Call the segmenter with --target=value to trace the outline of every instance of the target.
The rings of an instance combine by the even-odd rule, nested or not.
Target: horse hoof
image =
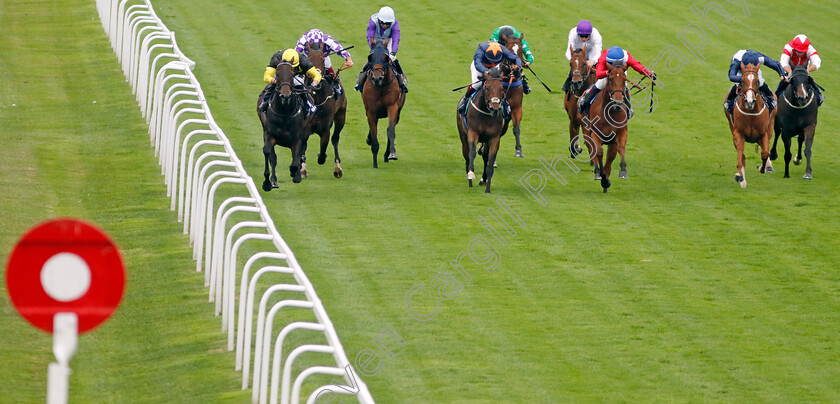
[[[473,187],[473,181],[472,179],[468,179],[468,183],[470,188]]]
[[[480,180],[479,181],[478,185],[481,186],[485,185],[485,179],[483,178]]]
[[[800,165],[802,160],[801,158],[797,158],[799,159],[794,159],[793,161],[795,165]]]
[[[264,181],[262,185],[262,189],[267,192],[271,191],[273,188],[272,184],[268,181]]]
[[[790,178],[790,175],[789,174],[785,174],[783,178]]]
[[[619,178],[626,179],[628,178],[628,175],[626,171],[622,170],[619,174]]]
[[[393,152],[387,155],[386,161],[389,160],[398,160],[397,154]]]
[[[318,163],[319,165],[323,165],[325,163],[327,156],[326,154],[321,155],[320,153],[318,156]]]
[[[298,176],[294,176],[292,179],[294,184],[295,183],[299,183],[301,182],[303,177],[302,178],[299,174]]]
[[[607,188],[603,188],[603,193],[608,193],[608,189]]]
[[[486,189],[485,192],[486,194],[490,194],[491,193],[490,189]]]
[[[809,173],[807,173],[803,175],[803,179],[812,180],[812,175]]]
[[[338,169],[334,171],[334,174],[335,178],[342,178],[343,174],[343,171],[340,169]]]
[[[305,170],[301,170],[300,174],[301,178],[306,178],[308,177],[308,173],[307,170],[303,169]]]
[[[602,178],[601,181],[602,188],[604,188],[605,192],[611,185],[611,181],[607,178]]]
[[[774,173],[774,169],[773,166],[767,166],[765,171],[767,172],[765,173]]]
[[[745,189],[747,185],[746,181],[744,180],[740,182],[740,185],[742,189]]]
[[[517,149],[515,152],[514,157],[524,158],[524,154],[522,153],[521,149]]]
[[[744,179],[741,175],[736,174],[735,177],[735,181],[738,183],[740,183],[745,180]]]

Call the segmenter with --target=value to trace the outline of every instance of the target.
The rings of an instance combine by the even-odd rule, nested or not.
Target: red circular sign
[[[12,302],[23,317],[33,325],[48,332],[52,332],[54,314],[62,312],[72,312],[78,315],[78,332],[83,333],[96,327],[107,319],[120,303],[125,288],[125,270],[117,248],[104,232],[90,224],[72,219],[58,219],[42,223],[28,231],[15,246],[8,261],[6,276],[6,286]]]

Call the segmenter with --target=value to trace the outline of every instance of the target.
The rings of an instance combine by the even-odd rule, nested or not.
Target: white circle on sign
[[[63,302],[68,302],[76,300],[82,296],[88,291],[91,281],[91,274],[88,264],[79,256],[72,253],[60,253],[53,256],[45,262],[40,273],[41,283],[46,293],[54,299]]]

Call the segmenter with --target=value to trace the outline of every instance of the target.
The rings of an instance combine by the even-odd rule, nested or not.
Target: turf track
[[[752,47],[774,57],[794,34],[783,2],[749,3],[749,18],[733,3],[719,2],[734,18],[728,23],[711,13],[720,33],[708,33],[702,64],[675,38],[688,23],[703,24],[684,1],[667,1],[655,4],[554,2],[484,7],[473,4],[394,2],[403,31],[400,57],[412,88],[396,136],[400,160],[372,170],[360,97],[352,93],[341,145],[345,178],[333,179],[330,167],[309,166],[311,177],[297,185],[282,177],[280,189],[264,195],[276,223],[310,277],[333,320],[349,356],[374,345],[371,340],[388,326],[407,340],[376,376],[364,377],[375,398],[382,403],[626,401],[837,401],[840,397],[838,235],[838,165],[831,157],[840,144],[833,135],[840,117],[835,106],[838,75],[833,3],[813,4],[799,13],[824,61],[815,77],[827,90],[815,141],[813,181],[800,180],[804,167],[794,167],[791,180],[747,170],[748,189],[742,191],[732,180],[736,158],[721,107],[729,58],[739,48]],[[48,217],[70,215],[97,222],[122,246],[129,269],[128,291],[120,311],[108,323],[83,339],[72,363],[71,398],[78,402],[191,402],[246,401],[206,297],[167,199],[139,112],[99,24],[92,1],[59,2],[6,1],[0,8],[4,57],[0,59],[0,144],[5,150],[0,197],[5,226],[0,231],[3,257],[24,230]],[[655,68],[666,86],[657,92],[660,106],[652,116],[638,115],[630,125],[629,180],[615,180],[609,194],[603,196],[583,163],[579,174],[564,172],[569,185],[549,182],[543,207],[517,182],[524,174],[564,149],[566,121],[559,95],[547,94],[532,78],[523,125],[524,160],[513,160],[512,137],[505,136],[491,196],[466,186],[453,114],[458,95],[448,90],[467,83],[466,67],[477,43],[499,25],[510,22],[525,33],[537,58],[534,69],[557,91],[568,69],[562,54],[568,28],[586,16],[603,32],[606,46],[621,44],[646,64],[666,45],[676,45],[690,60],[677,75]],[[365,19],[380,6],[336,0],[325,11],[312,4],[162,1],[152,3],[186,54],[198,62],[197,74],[214,114],[255,179],[262,178],[261,132],[253,108],[265,62],[275,50],[292,45],[300,33],[317,25],[347,45],[362,46]],[[501,197],[527,224],[498,251],[502,261],[492,274],[466,264],[473,280],[429,322],[416,322],[402,304],[407,290],[420,282],[428,288],[417,293],[416,309],[429,311],[434,303],[432,281],[479,234],[491,237],[478,220]],[[11,402],[42,402],[51,340],[21,321],[2,292],[0,299],[0,397]],[[357,73],[365,54],[355,50],[356,67],[345,73],[345,83]],[[289,163],[286,150],[278,151],[282,168]],[[759,160],[749,147],[748,168]]]

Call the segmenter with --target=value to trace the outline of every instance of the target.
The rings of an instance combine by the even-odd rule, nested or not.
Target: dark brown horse
[[[501,67],[494,67],[485,73],[483,86],[468,101],[467,109],[464,118],[456,112],[456,119],[462,146],[462,152],[465,160],[468,183],[471,188],[475,179],[474,168],[474,160],[476,155],[478,143],[482,143],[484,167],[483,175],[479,185],[486,185],[485,193],[490,193],[492,176],[494,170],[493,166],[499,149],[500,139],[506,131],[508,126],[501,108],[505,95],[501,77]]]
[[[809,84],[809,75],[806,67],[802,64],[793,70],[789,85],[782,94],[778,104],[778,112],[774,123],[775,136],[770,156],[771,160],[775,160],[778,156],[776,152],[777,142],[781,134],[785,148],[785,178],[789,178],[789,164],[792,158],[791,147],[793,137],[798,137],[798,152],[793,164],[800,165],[802,158],[803,141],[805,145],[805,156],[807,160],[806,171],[802,179],[812,179],[811,170],[811,151],[817,122],[818,108],[815,95]]]
[[[301,158],[302,140],[309,117],[304,112],[306,106],[300,95],[300,90],[294,89],[294,70],[291,64],[287,62],[280,62],[277,67],[274,78],[275,84],[269,99],[266,113],[260,110],[259,105],[266,90],[261,93],[257,101],[257,112],[263,128],[264,138],[263,152],[265,157],[265,180],[262,185],[263,190],[268,191],[278,187],[275,171],[277,158],[273,146],[278,145],[289,148],[292,154],[292,162],[289,167],[290,175],[295,183],[301,182]]]
[[[522,80],[524,80],[521,69],[508,69],[503,71],[502,82],[506,92],[506,97],[511,109],[511,116],[512,130],[515,137],[515,157],[524,157],[520,141],[520,126],[523,116],[523,103],[524,93]],[[517,55],[520,59],[524,61],[524,49],[521,43],[525,34],[521,34],[520,38],[513,38],[502,35],[499,40],[510,50]],[[505,61],[505,66],[510,67],[509,62]]]
[[[735,100],[735,105],[732,115],[725,108],[725,112],[733,137],[733,141],[737,154],[737,170],[735,174],[735,181],[739,183],[742,188],[746,188],[745,171],[745,159],[744,152],[745,142],[756,143],[761,147],[761,163],[758,168],[760,173],[764,174],[767,168],[773,168],[769,158],[769,145],[777,110],[769,111],[759,90],[760,85],[758,71],[759,67],[752,64],[745,65],[741,64],[742,77]]]
[[[570,89],[566,94],[564,101],[564,106],[569,117],[569,127],[570,141],[569,148],[572,159],[582,152],[579,142],[579,138],[580,128],[582,123],[578,108],[578,101],[585,90],[595,83],[596,80],[595,71],[589,67],[588,62],[585,56],[587,48],[585,43],[583,48],[575,50],[570,47],[571,54],[570,65],[570,70],[571,80]],[[589,150],[591,155],[592,151],[589,143],[585,141]]]
[[[386,163],[390,160],[397,160],[397,155],[395,151],[395,126],[399,121],[400,113],[406,99],[406,93],[401,92],[396,77],[396,73],[391,64],[389,53],[383,42],[377,41],[367,58],[371,66],[362,91],[362,96],[369,127],[369,132],[366,143],[371,146],[373,157],[373,167],[378,169],[377,156],[379,149],[379,143],[377,137],[377,124],[379,119],[384,118],[388,119],[387,135],[388,139],[388,146],[383,156]]]
[[[600,179],[603,192],[606,193],[611,184],[609,178],[612,163],[617,153],[621,155],[619,178],[627,178],[625,155],[625,150],[628,134],[627,124],[629,123],[630,115],[624,100],[626,93],[626,66],[608,66],[607,82],[604,89],[595,98],[590,108],[588,117],[583,118],[584,133],[594,149],[594,153],[590,153],[591,159],[591,164],[595,166],[595,173],[596,179]],[[605,163],[603,145],[609,145],[607,158]]]
[[[327,156],[326,150],[330,140],[330,128],[335,125],[331,141],[334,148],[335,156],[334,177],[339,178],[343,177],[338,147],[341,132],[345,124],[347,101],[346,94],[342,91],[339,96],[335,96],[335,86],[339,86],[339,82],[332,82],[326,77],[316,89],[314,95],[314,102],[317,108],[316,112],[311,118],[302,142],[302,165],[301,174],[305,179],[307,175],[306,162],[306,153],[309,136],[314,133],[318,134],[320,138],[320,149],[318,155],[318,164],[321,165],[325,163]],[[322,74],[326,74],[325,65],[324,44],[307,44],[306,49],[311,62]]]

